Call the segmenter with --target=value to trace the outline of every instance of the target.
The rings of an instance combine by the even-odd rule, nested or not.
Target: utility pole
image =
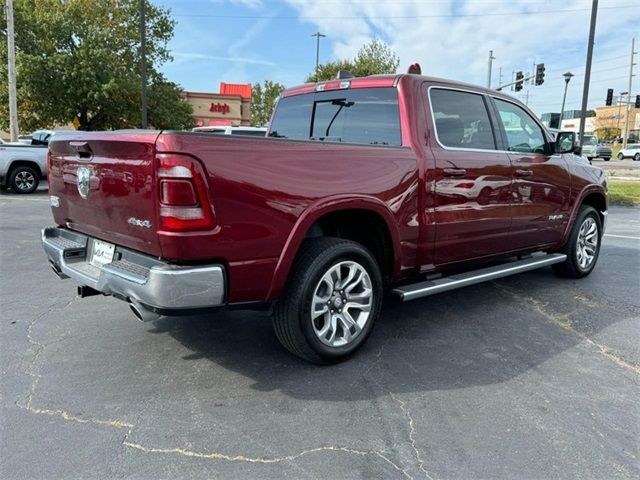
[[[315,75],[316,79],[315,77],[316,83],[318,80],[319,57],[319,53],[320,39],[322,37],[326,37],[326,35],[322,34],[319,31],[315,33],[310,36],[316,37],[316,56]]]
[[[580,139],[580,146],[583,145],[584,134],[586,119],[586,114],[590,81],[595,32],[597,16],[598,0],[593,0],[592,6],[590,26],[588,45],[585,73],[583,92],[581,111],[581,116],[579,133]]]
[[[19,129],[18,125],[17,108],[16,71],[15,64],[15,38],[13,14],[13,0],[6,0],[6,14],[8,46],[8,71],[9,103],[10,137],[12,142],[16,142],[18,138]]]
[[[631,106],[631,97],[633,74],[634,59],[635,51],[635,38],[632,38],[631,49],[631,55],[629,76],[629,80],[627,96],[627,100],[625,122],[625,131],[623,139],[623,148],[627,148],[627,142],[629,133],[629,129]]]
[[[140,0],[140,33],[141,41],[140,45],[141,63],[141,126],[144,130],[148,127],[147,114],[147,85],[146,62],[146,32],[145,9],[145,0]]]
[[[497,58],[493,56],[493,50],[490,50],[489,54],[488,65],[488,67],[487,88],[491,88],[492,64],[492,61],[496,59]]]
[[[617,124],[616,129],[619,131],[618,134],[621,135],[620,128],[621,111],[621,107],[623,102],[623,96],[628,94],[628,92],[620,92],[620,94],[618,97],[618,105]]]

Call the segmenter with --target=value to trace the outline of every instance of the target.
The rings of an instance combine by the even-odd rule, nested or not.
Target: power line
[[[467,18],[486,17],[509,16],[524,16],[557,13],[588,12],[591,8],[578,8],[574,9],[542,10],[537,11],[515,12],[482,13],[478,14],[450,14],[428,15],[395,15],[373,16],[363,15],[341,16],[308,16],[288,15],[280,16],[258,15],[236,15],[186,14],[171,14],[176,17],[189,17],[212,18],[235,19],[260,19],[283,20],[337,20],[360,19],[374,19],[378,20],[389,19],[443,18]],[[640,7],[637,3],[636,4],[622,5],[606,7],[600,7],[600,9],[614,9],[618,10],[626,8],[636,9]]]

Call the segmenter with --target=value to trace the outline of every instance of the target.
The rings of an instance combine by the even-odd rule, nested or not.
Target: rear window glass
[[[431,105],[433,110],[437,136],[440,143],[447,147],[492,150],[497,149],[490,119],[484,100],[481,95],[462,91],[439,89],[432,89],[430,93]]]
[[[370,88],[364,89],[340,90],[288,97],[280,99],[271,127],[270,136],[294,139],[372,145],[401,146],[401,137],[397,90],[393,88]]]

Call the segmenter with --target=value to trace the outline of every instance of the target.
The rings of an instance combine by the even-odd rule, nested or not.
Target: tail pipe
[[[138,320],[144,322],[148,322],[156,320],[160,317],[160,315],[146,308],[140,304],[136,302],[129,303],[130,308]]]

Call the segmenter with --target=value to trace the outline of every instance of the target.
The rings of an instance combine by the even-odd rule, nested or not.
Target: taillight
[[[170,231],[182,231],[205,230],[213,228],[214,224],[214,218],[209,201],[206,182],[201,168],[198,162],[188,157],[175,154],[160,154],[156,156],[158,163],[158,186],[160,206],[159,214],[161,230]]]

